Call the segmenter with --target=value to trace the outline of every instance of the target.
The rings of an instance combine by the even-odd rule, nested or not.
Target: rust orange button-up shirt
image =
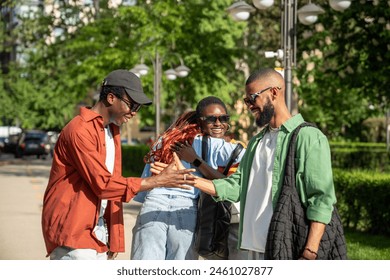
[[[128,202],[139,191],[141,184],[141,178],[128,178],[122,177],[122,159],[119,127],[111,125],[115,146],[115,161],[113,175],[108,171],[105,164],[106,152],[105,136],[102,116],[87,108],[81,108],[81,113],[68,123],[62,131],[56,145],[49,181],[44,197],[42,217],[42,228],[48,256],[58,246],[67,246],[73,248],[83,248],[94,249],[100,253],[108,250],[107,246],[98,240],[93,232],[98,219],[101,200],[107,198],[108,204],[105,215],[109,231],[109,240],[110,250],[114,252],[125,252],[124,235],[123,209],[122,202]]]

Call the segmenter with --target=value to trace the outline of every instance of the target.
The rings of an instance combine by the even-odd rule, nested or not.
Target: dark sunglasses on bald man
[[[216,123],[218,119],[221,123],[228,123],[230,119],[230,116],[228,115],[224,115],[216,116],[210,115],[212,116],[204,116],[200,117],[201,120],[206,122],[209,123]]]
[[[243,99],[245,104],[248,106],[256,104],[255,103],[255,101],[258,96],[264,92],[265,92],[273,88],[277,88],[278,90],[282,89],[279,87],[268,87],[260,91],[249,95],[250,96]]]

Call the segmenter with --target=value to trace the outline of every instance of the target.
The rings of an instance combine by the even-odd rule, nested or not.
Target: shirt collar
[[[303,122],[304,122],[304,120],[301,114],[297,114],[289,119],[281,125],[280,130],[282,130],[288,133],[290,133],[295,130],[295,128]],[[261,139],[264,135],[269,129],[268,126],[270,125],[266,125],[255,137],[257,140]]]
[[[92,110],[91,111],[91,107],[81,107],[80,110],[80,116],[87,122],[88,122],[94,119],[99,119],[99,121],[103,122],[103,117],[99,114]]]
[[[289,133],[295,130],[295,128],[303,122],[304,122],[304,120],[301,114],[297,114],[289,119],[284,123],[282,124],[282,128]]]

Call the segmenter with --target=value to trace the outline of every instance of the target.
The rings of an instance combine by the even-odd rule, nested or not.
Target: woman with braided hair
[[[199,259],[193,247],[194,235],[197,219],[197,207],[199,191],[195,188],[177,190],[167,187],[159,190],[147,192],[143,201],[142,195],[138,195],[135,200],[143,203],[135,225],[133,229],[133,237],[131,259],[136,260],[174,260]],[[172,160],[176,145],[190,145],[196,153],[188,155],[191,160],[181,162],[185,166],[194,166],[197,170],[196,175],[208,178],[219,178],[224,177],[218,170],[218,166],[226,166],[230,156],[236,145],[224,141],[224,136],[229,127],[229,118],[225,104],[218,98],[210,96],[203,99],[198,103],[197,110],[185,113],[172,125],[167,129],[153,145],[151,150],[145,157],[146,165],[142,177],[151,177],[150,166],[156,161],[169,164]],[[204,135],[208,135],[207,140],[208,149],[207,158],[207,165],[202,158],[202,140]],[[237,161],[241,159],[243,153],[242,151]]]

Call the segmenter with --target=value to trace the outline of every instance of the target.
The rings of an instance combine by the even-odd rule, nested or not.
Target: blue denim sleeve
[[[226,166],[231,156],[234,149],[236,148],[237,144],[235,143],[226,142],[226,141],[222,139],[214,138],[210,137],[210,147],[209,156],[211,161],[218,166]],[[240,162],[245,152],[245,149],[243,149],[237,158],[234,163],[236,163]]]

